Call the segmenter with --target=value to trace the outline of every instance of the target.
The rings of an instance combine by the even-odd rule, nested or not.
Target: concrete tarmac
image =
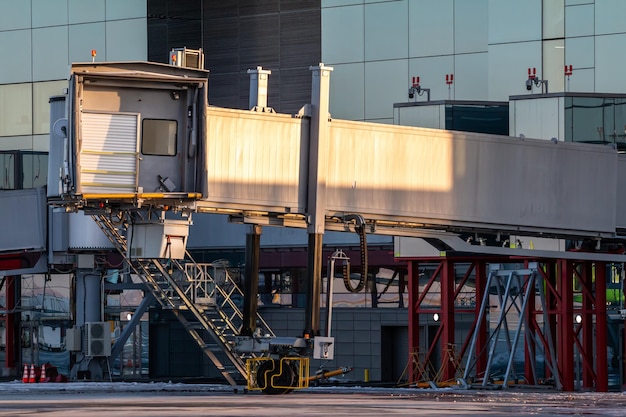
[[[283,395],[271,396],[256,391],[244,392],[243,387],[236,392],[229,386],[205,384],[139,383],[101,383],[23,384],[19,382],[0,383],[0,416],[93,417],[136,416],[170,417],[179,416],[345,416],[357,417],[377,416],[516,416],[527,415],[551,417],[558,416],[626,416],[626,393],[568,393],[549,391],[516,390],[496,391],[446,389],[442,390],[353,387],[314,387]]]

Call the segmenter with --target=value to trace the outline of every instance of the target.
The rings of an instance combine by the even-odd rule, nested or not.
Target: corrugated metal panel
[[[387,125],[332,120],[327,182],[327,210],[400,218],[404,216],[415,221],[424,221],[435,224],[495,226],[512,230],[551,229],[557,231],[581,231],[613,233],[615,229],[617,153],[607,147],[527,139],[523,141],[509,137]]]
[[[306,171],[302,173],[302,167],[307,166],[301,160],[307,152],[306,135],[302,135],[302,120],[283,115],[263,114],[256,115],[247,111],[220,109],[209,109],[207,120],[207,141],[206,152],[208,164],[207,189],[204,193],[209,201],[277,207],[303,208],[306,188],[299,189],[306,181]]]
[[[99,249],[106,249],[115,248],[99,227],[90,216],[80,212],[76,213],[72,213],[68,215],[69,221],[69,249],[86,249],[90,250]]]
[[[79,159],[80,193],[124,193],[135,192],[137,188],[137,156],[138,114],[114,114],[82,112],[81,134],[82,142]]]

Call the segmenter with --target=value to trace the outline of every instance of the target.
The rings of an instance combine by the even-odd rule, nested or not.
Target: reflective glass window
[[[173,120],[149,119],[144,119],[142,123],[142,153],[148,155],[175,156],[177,143],[177,121]]]

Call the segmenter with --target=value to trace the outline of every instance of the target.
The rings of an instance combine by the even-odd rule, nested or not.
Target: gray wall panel
[[[331,134],[327,182],[327,208],[328,212],[353,212],[396,217],[407,216],[413,220],[444,224],[468,224],[497,225],[514,230],[519,227],[526,229],[541,228],[557,230],[613,232],[616,202],[613,192],[616,186],[617,160],[615,151],[593,145],[553,143],[549,141],[527,139],[523,141],[514,138],[446,131],[333,120]]]
[[[43,188],[22,190],[0,191],[0,217],[3,221],[3,230],[0,234],[0,251],[33,250],[46,249],[46,220],[47,212],[45,192]]]

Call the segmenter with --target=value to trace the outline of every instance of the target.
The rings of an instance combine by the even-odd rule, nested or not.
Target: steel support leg
[[[245,271],[244,301],[242,315],[242,325],[241,336],[252,336],[256,329],[256,321],[258,301],[259,274],[260,254],[260,246],[261,226],[257,225],[252,225],[249,232],[246,236]]]
[[[411,365],[414,358],[412,354],[419,351],[419,334],[420,330],[418,309],[420,308],[416,304],[419,299],[419,263],[416,261],[408,261],[408,296],[409,300],[408,319],[409,350],[408,354],[407,363],[410,364],[408,371],[408,380],[409,384],[416,383],[419,376],[415,374],[415,367]]]
[[[321,285],[322,263],[322,248],[323,234],[315,233],[309,233],[308,246],[307,275],[307,293],[305,313],[305,321],[304,337],[312,337],[320,335],[320,295]]]
[[[531,282],[533,286],[531,290],[530,295],[526,301],[527,305],[526,309],[523,313],[526,323],[526,328],[524,337],[525,341],[525,361],[524,365],[525,369],[525,378],[528,384],[534,385],[537,384],[536,366],[534,366],[536,362],[536,355],[537,347],[535,341],[534,336],[538,331],[536,324],[535,281]],[[543,283],[543,279],[537,279],[538,283]]]
[[[596,297],[595,304],[596,331],[594,340],[596,345],[596,383],[595,392],[608,392],[608,355],[606,347],[608,344],[608,338],[606,302],[606,284],[607,278],[606,274],[607,268],[607,264],[603,262],[597,262],[595,265],[596,270],[595,285],[595,293]]]
[[[19,320],[16,320],[16,315],[20,313],[15,313],[16,301],[18,298],[16,291],[20,290],[21,285],[16,281],[21,278],[18,276],[6,276],[5,294],[6,302],[5,329],[6,340],[5,341],[5,369],[10,370],[15,370],[19,369],[21,352],[19,340]]]
[[[560,299],[557,306],[557,330],[558,360],[561,377],[562,387],[564,391],[574,391],[575,387],[574,354],[573,302],[573,267],[571,261],[560,259],[558,262],[559,268],[558,275],[557,290],[560,296]]]
[[[557,298],[555,292],[557,280],[557,269],[559,267],[555,261],[550,261],[545,263],[545,273],[544,278],[546,282],[545,287],[545,310],[543,315],[544,317],[544,334],[549,335],[551,341],[556,345],[558,341],[557,336]],[[544,370],[546,379],[552,378],[556,381],[559,381],[558,388],[561,389],[560,376],[558,373],[554,375],[550,367],[546,366]],[[555,348],[554,356],[552,364],[553,369],[558,370],[558,357],[559,353]]]
[[[480,375],[484,373],[487,363],[487,341],[488,337],[487,320],[484,310],[481,315],[482,300],[485,294],[488,293],[488,288],[486,288],[487,279],[486,262],[482,261],[477,261],[474,269],[475,273],[476,304],[476,317],[479,321],[476,323],[477,329],[475,342],[476,355],[476,375]]]
[[[101,289],[100,274],[86,269],[77,269],[76,274],[76,325],[81,326],[88,322],[96,322],[102,320],[101,302]]]
[[[455,262],[446,258],[442,273],[441,282],[441,321],[442,331],[440,347],[440,359],[445,362],[441,364],[442,370],[442,380],[447,381],[455,378],[456,370],[454,364],[448,356],[450,349],[455,343],[454,330],[455,332],[455,307],[454,303],[455,297]]]
[[[583,288],[582,301],[582,320],[581,324],[582,328],[581,341],[582,350],[581,355],[582,377],[582,383],[581,387],[589,389],[593,388],[595,377],[594,370],[595,366],[593,358],[594,358],[593,350],[594,346],[593,336],[594,332],[594,315],[593,276],[593,265],[589,262],[584,262],[579,265],[581,283]]]

